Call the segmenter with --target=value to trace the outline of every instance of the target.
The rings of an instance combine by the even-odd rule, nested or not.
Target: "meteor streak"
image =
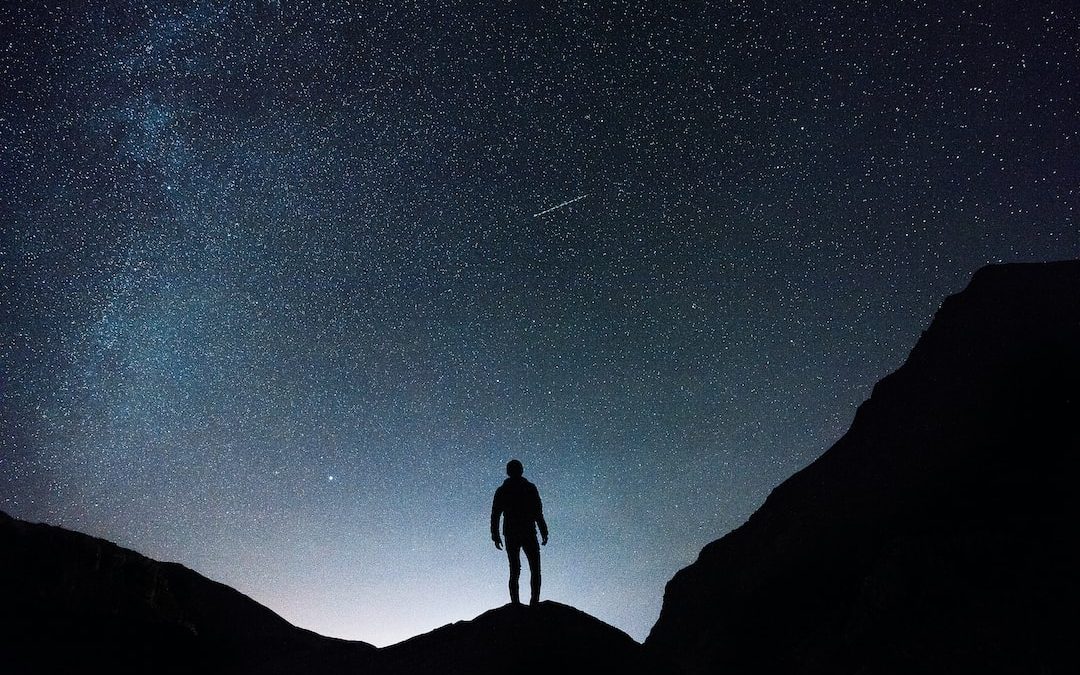
[[[584,194],[564,202],[546,209],[532,215],[532,217],[537,217],[562,208],[570,204],[589,196],[589,193]]]

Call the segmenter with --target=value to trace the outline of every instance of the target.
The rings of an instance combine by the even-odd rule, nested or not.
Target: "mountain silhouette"
[[[231,588],[208,579],[180,565],[155,561],[105,540],[50,525],[29,523],[0,512],[0,632],[3,638],[2,673],[188,673],[227,672],[231,673],[354,672],[370,663],[377,650],[370,644],[331,639],[293,626],[272,611]]]
[[[745,524],[704,548],[696,562],[676,574],[666,587],[661,615],[646,641],[647,649],[680,665],[688,673],[1058,673],[1075,671],[1071,629],[1078,598],[1077,574],[1080,564],[1072,539],[1076,530],[1078,457],[1080,453],[1080,262],[991,266],[977,272],[966,290],[946,300],[902,367],[877,384],[869,400],[861,405],[848,432],[820,458],[776,488]]]
[[[666,672],[653,667],[642,646],[621,631],[571,607],[548,601],[534,607],[508,605],[382,649],[365,643],[331,639],[297,627],[239,592],[177,564],[159,562],[99,538],[45,524],[31,524],[0,512],[0,671],[6,675],[37,673],[282,673],[390,675],[420,673],[500,673],[512,666],[514,673],[609,673],[628,674]]]
[[[1073,672],[1071,611],[1077,606],[1079,557],[1072,547],[1080,434],[1080,261],[1045,264],[991,266],[977,272],[968,288],[946,300],[902,367],[878,383],[844,436],[820,458],[776,488],[746,524],[705,547],[697,560],[668,582],[660,616],[643,647],[622,632],[572,607],[545,601],[535,608],[505,606],[385,648],[328,638],[298,628],[239,592],[174,563],[160,563],[96,537],[0,515],[0,673],[283,673],[393,675],[411,673],[619,673],[828,673],[832,674]]]

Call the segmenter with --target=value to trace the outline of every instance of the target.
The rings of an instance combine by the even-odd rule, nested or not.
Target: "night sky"
[[[486,517],[507,460],[518,456],[543,495],[552,541],[544,550],[545,597],[574,605],[643,639],[658,614],[665,582],[707,543],[742,523],[778,483],[811,461],[841,435],[874,382],[900,364],[939,304],[984,263],[1080,257],[1080,6],[1075,1],[590,3],[136,2],[26,2],[0,5],[0,508],[16,516],[74,528],[197,570],[248,594],[298,625],[326,634],[387,644],[506,602],[506,558],[490,544]]]

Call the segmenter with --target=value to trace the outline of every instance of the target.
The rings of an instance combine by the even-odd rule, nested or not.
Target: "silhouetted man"
[[[506,466],[507,478],[494,495],[491,516],[491,535],[497,549],[503,550],[503,542],[499,534],[499,518],[503,517],[503,531],[510,568],[509,590],[512,604],[519,604],[520,551],[524,550],[530,569],[531,605],[538,604],[541,584],[540,552],[536,537],[536,529],[538,525],[544,546],[548,543],[548,529],[542,513],[542,503],[536,486],[524,478],[522,463],[514,458]]]

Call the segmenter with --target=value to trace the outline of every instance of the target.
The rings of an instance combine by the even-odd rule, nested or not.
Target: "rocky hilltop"
[[[507,605],[484,613],[472,621],[458,622],[380,650],[380,673],[439,673],[443,675],[479,675],[508,673],[538,674],[589,673],[618,675],[640,673],[664,673],[669,671],[657,667],[644,652],[643,648],[625,633],[577,609],[558,603],[546,601],[535,607]]]
[[[966,290],[946,300],[904,364],[876,385],[871,398],[861,405],[848,432],[820,458],[779,486],[746,524],[708,546],[667,584],[661,615],[645,644],[650,650],[680,664],[687,673],[910,673],[914,672],[1049,673],[1074,672],[1073,636],[1065,634],[1077,606],[1079,558],[1071,541],[1076,530],[1078,458],[1080,454],[1080,262],[991,266],[978,271]]]

